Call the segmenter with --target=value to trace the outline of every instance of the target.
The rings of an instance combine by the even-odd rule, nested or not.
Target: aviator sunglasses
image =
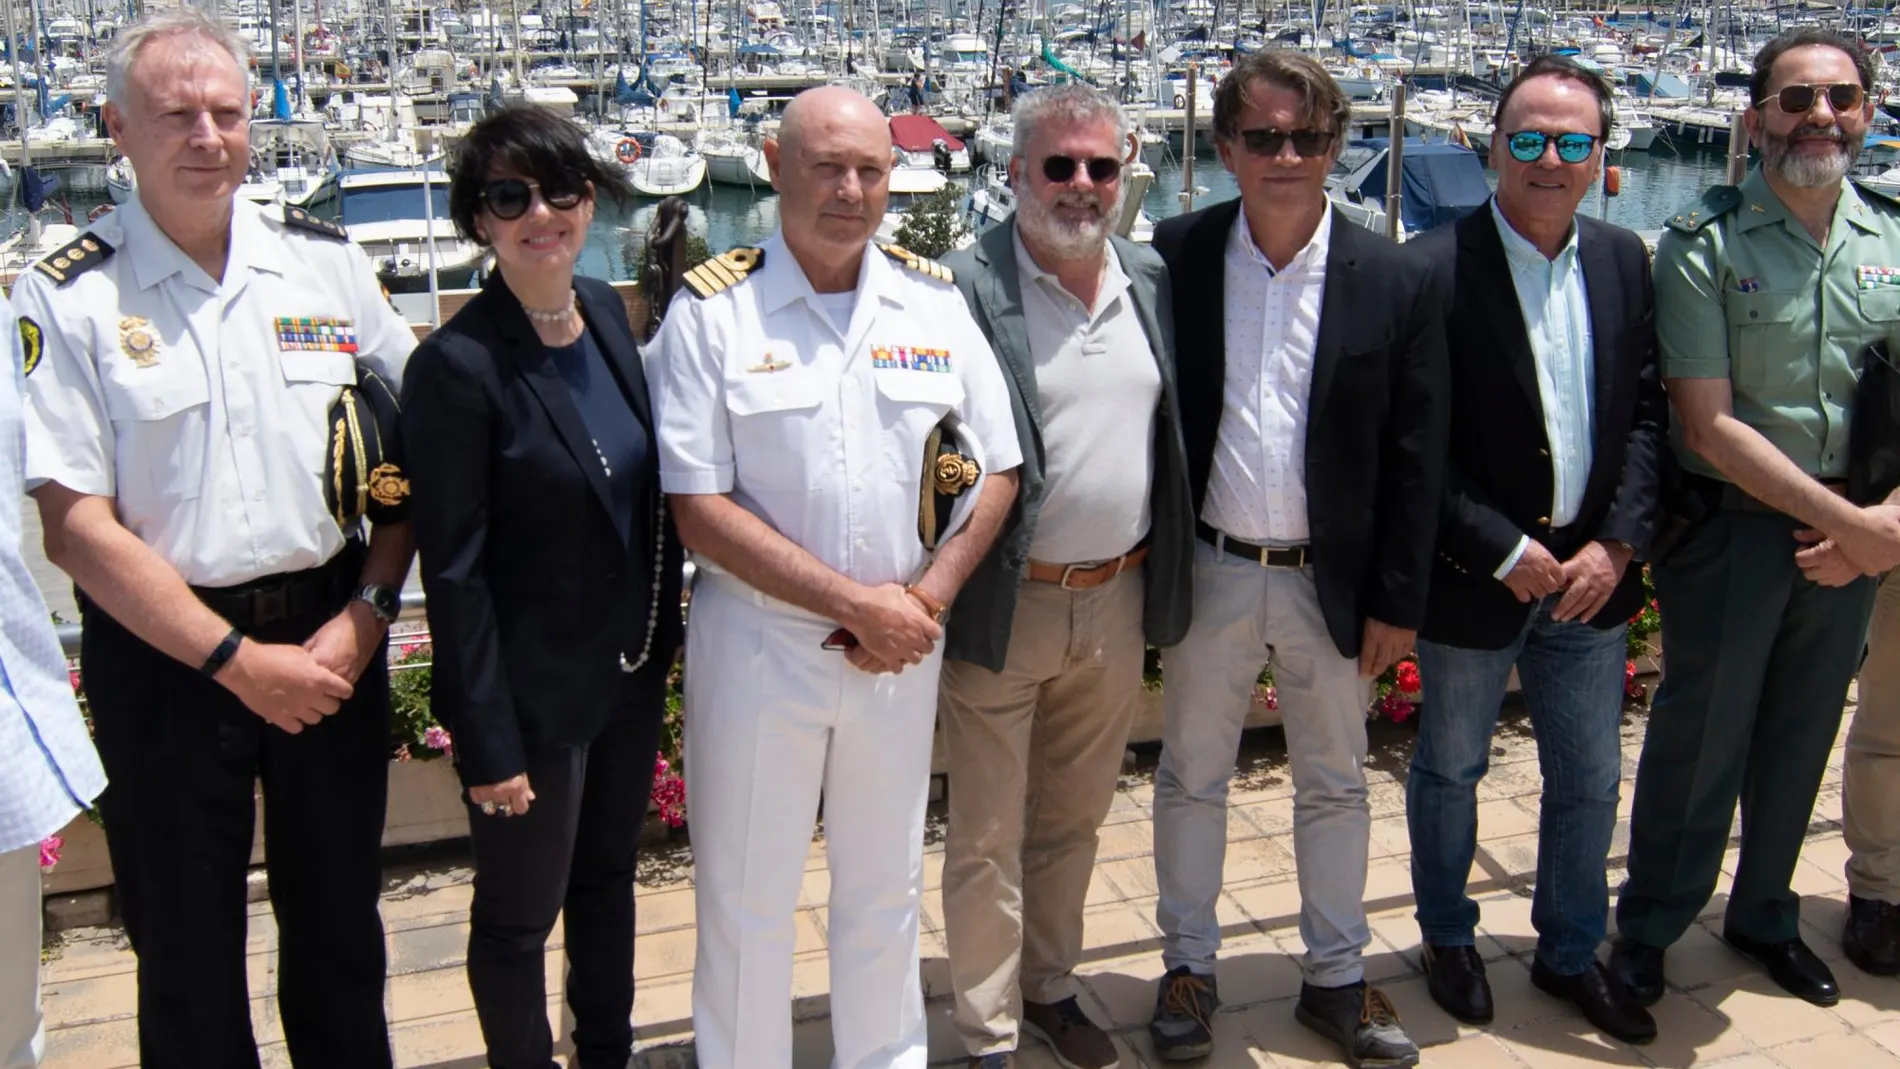
[[[1328,151],[1335,137],[1333,131],[1303,129],[1289,132],[1272,128],[1240,130],[1239,136],[1250,154],[1265,157],[1278,156],[1286,143],[1290,140],[1297,155],[1303,158],[1317,157]]]
[[[1533,163],[1542,158],[1548,145],[1555,144],[1559,160],[1567,164],[1582,163],[1589,158],[1598,139],[1595,135],[1577,132],[1554,134],[1537,131],[1520,131],[1507,136],[1507,146],[1512,157],[1522,163]]]
[[[1122,168],[1122,160],[1109,157],[1093,157],[1084,161],[1064,155],[1053,155],[1045,158],[1042,164],[1042,172],[1047,180],[1056,184],[1064,184],[1071,181],[1079,168],[1084,168],[1093,183],[1102,184],[1119,175]]]
[[[1837,113],[1853,111],[1861,106],[1864,94],[1859,83],[1844,82],[1842,83],[1794,84],[1783,87],[1774,95],[1762,101],[1759,106],[1765,108],[1770,101],[1775,102],[1781,112],[1793,115],[1804,115],[1812,109],[1820,95],[1824,93],[1832,110]]]
[[[528,211],[536,194],[552,209],[563,211],[574,208],[585,196],[584,186],[578,184],[553,190],[545,189],[538,182],[515,178],[506,178],[489,182],[481,188],[481,196],[491,213],[500,220],[511,221],[520,218]]]

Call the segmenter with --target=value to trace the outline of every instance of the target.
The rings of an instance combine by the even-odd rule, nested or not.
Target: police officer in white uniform
[[[248,163],[246,62],[242,42],[194,7],[178,7],[119,33],[108,63],[107,127],[136,172],[140,195],[22,275],[13,292],[25,355],[28,486],[40,504],[48,556],[81,588],[84,680],[110,785],[101,802],[125,925],[139,962],[140,1058],[145,1069],[256,1069],[246,978],[246,871],[253,838],[253,784],[261,777],[282,1031],[298,1069],[382,1069],[392,1064],[382,1006],[385,961],[378,900],[387,761],[385,633],[412,553],[407,524],[378,525],[366,548],[355,513],[364,494],[355,435],[334,440],[329,425],[361,362],[394,386],[415,338],[387,303],[368,260],[331,224],[234,200]],[[367,492],[399,499],[400,478]]]
[[[692,272],[650,353],[663,480],[682,538],[701,566],[687,627],[686,768],[692,791],[698,933],[693,1014],[702,1069],[789,1069],[792,1055],[790,1012],[795,910],[821,792],[830,872],[829,941],[834,1066],[844,1069],[922,1068],[927,1058],[917,951],[922,835],[940,660],[940,615],[993,540],[1014,497],[1019,454],[1007,390],[995,358],[940,265],[868,244],[885,208],[891,155],[884,117],[862,95],[834,86],[804,92],[786,110],[779,141],[765,147],[780,199],[781,233],[758,250],[737,250]],[[962,529],[929,555],[919,534],[919,492],[927,436],[949,413],[962,418],[989,468]]]

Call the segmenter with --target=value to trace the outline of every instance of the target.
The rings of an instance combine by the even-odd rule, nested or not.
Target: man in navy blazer
[[[1606,871],[1621,774],[1619,723],[1625,687],[1626,622],[1642,603],[1641,563],[1657,523],[1668,408],[1659,379],[1647,253],[1635,233],[1576,214],[1598,175],[1613,116],[1611,89],[1596,75],[1561,57],[1543,57],[1525,69],[1499,99],[1491,156],[1500,178],[1489,206],[1417,240],[1417,248],[1442,266],[1453,410],[1444,496],[1419,656],[1425,703],[1407,787],[1413,880],[1431,996],[1454,1017],[1477,1024],[1491,1020],[1493,1000],[1474,938],[1479,909],[1464,891],[1478,836],[1477,792],[1511,670],[1518,669],[1537,738],[1544,782],[1533,923],[1540,934],[1531,979],[1541,989],[1573,1003],[1603,1032],[1633,1044],[1655,1038],[1655,1022],[1596,961],[1608,914]]]

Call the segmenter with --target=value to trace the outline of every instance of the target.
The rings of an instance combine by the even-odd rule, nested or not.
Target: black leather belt
[[[329,611],[347,594],[360,567],[361,556],[346,549],[318,568],[300,572],[268,577],[231,587],[191,587],[193,593],[206,605],[236,628],[246,632],[277,622]]]
[[[1310,546],[1280,547],[1262,546],[1237,539],[1202,521],[1196,521],[1196,530],[1199,538],[1229,554],[1265,567],[1295,569],[1303,568],[1311,562]]]

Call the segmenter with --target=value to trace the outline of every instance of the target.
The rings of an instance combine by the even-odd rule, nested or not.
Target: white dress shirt
[[[994,355],[955,287],[900,266],[872,246],[865,249],[849,324],[841,332],[779,234],[762,246],[763,262],[747,278],[705,299],[685,293],[674,301],[646,357],[657,422],[662,487],[668,494],[726,494],[827,566],[860,583],[910,582],[928,560],[917,530],[925,439],[946,413],[955,412],[978,440],[990,474],[1015,469],[1021,461],[1008,389]]]
[[[222,280],[214,280],[171,241],[135,199],[98,220],[87,233],[113,251],[103,262],[59,284],[36,269],[22,272],[13,292],[15,310],[43,339],[44,355],[26,379],[27,486],[52,481],[78,493],[114,498],[119,519],[193,585],[222,587],[323,565],[343,547],[347,535],[329,515],[323,484],[331,408],[345,385],[355,385],[359,357],[398,390],[415,334],[389,304],[367,255],[352,243],[287,226],[282,215],[240,199],[234,204],[229,252]],[[325,341],[306,342],[298,329],[302,320],[328,320]]]
[[[1044,488],[1029,553],[1037,560],[1066,564],[1106,560],[1129,552],[1147,536],[1150,527],[1155,418],[1161,387],[1159,368],[1130,291],[1130,283],[1112,246],[1107,248],[1105,268],[1093,308],[1086,307],[1030,255],[1017,233],[1014,243],[1045,453]]]
[[[1553,261],[1511,227],[1493,198],[1490,208],[1501,239],[1533,355],[1553,473],[1552,527],[1563,527],[1575,521],[1582,503],[1593,460],[1593,335],[1586,284],[1578,252],[1577,228],[1573,222],[1568,240]],[[1493,574],[1500,579],[1511,573],[1531,541],[1526,534]]]
[[[1253,241],[1244,211],[1237,216],[1224,256],[1225,368],[1223,403],[1202,520],[1233,537],[1256,544],[1299,545],[1309,540],[1308,517],[1304,478],[1308,409],[1333,219],[1329,206],[1309,242],[1278,272]]]
[[[9,361],[0,375],[0,786],[0,854],[27,847],[54,833],[102,792],[106,778],[77,706],[49,611],[21,553],[22,469],[25,440],[21,401],[23,381],[19,334],[7,302],[0,297],[0,345],[4,345]]]

